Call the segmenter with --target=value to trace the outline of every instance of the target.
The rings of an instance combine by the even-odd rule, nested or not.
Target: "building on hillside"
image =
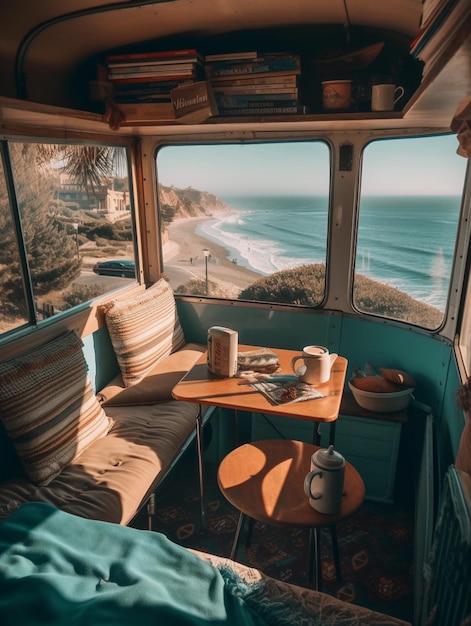
[[[130,215],[130,198],[128,190],[116,190],[109,186],[102,186],[98,188],[92,193],[88,193],[83,186],[69,180],[65,177],[61,176],[60,184],[55,196],[71,208],[76,208],[97,213],[97,215],[111,222],[117,221]]]

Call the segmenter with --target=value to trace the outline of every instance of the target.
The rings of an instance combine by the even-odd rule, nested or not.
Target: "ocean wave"
[[[382,283],[395,287],[418,300],[443,310],[447,299],[456,232],[447,218],[424,223],[421,211],[414,211],[414,204],[412,199],[408,206],[402,206],[400,211],[388,216],[388,227],[384,223],[385,214],[381,214],[382,222],[378,222],[378,212],[362,215],[357,250],[356,271]],[[245,204],[239,203],[238,209],[203,222],[197,227],[198,233],[228,250],[227,258],[262,275],[269,275],[276,272],[314,263],[325,263],[327,246],[327,209],[319,212],[318,208],[300,211],[287,197],[282,204],[280,198],[273,199],[273,209],[269,208],[269,199],[265,198],[262,203],[260,199],[246,200]]]

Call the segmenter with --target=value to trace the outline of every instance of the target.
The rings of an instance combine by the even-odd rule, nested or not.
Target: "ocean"
[[[364,196],[361,202],[357,247],[356,272],[397,288],[418,300],[445,311],[454,252],[461,198],[457,196]],[[229,259],[262,275],[267,275],[304,264],[325,263],[328,216],[327,198],[315,196],[219,196],[231,208],[231,212],[202,222],[196,233],[227,248]]]

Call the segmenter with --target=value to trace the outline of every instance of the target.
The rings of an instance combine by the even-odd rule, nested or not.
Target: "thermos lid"
[[[334,446],[330,445],[327,449],[320,449],[314,454],[315,460],[316,465],[325,469],[339,469],[345,465],[345,460],[343,456],[339,453],[334,450]]]

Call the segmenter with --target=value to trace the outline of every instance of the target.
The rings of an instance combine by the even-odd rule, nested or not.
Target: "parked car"
[[[113,260],[98,263],[94,265],[93,270],[96,274],[110,276],[126,277],[135,278],[135,263],[131,260]]]

